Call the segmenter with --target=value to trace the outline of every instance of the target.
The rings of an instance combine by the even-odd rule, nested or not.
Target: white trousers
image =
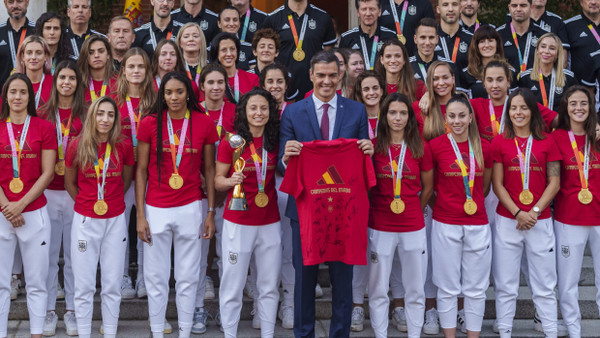
[[[376,336],[382,338],[387,336],[388,323],[389,301],[388,293],[390,276],[394,255],[398,254],[402,266],[403,285],[406,290],[405,305],[405,311],[408,330],[408,337],[420,337],[421,330],[424,321],[425,303],[425,297],[424,286],[427,268],[427,247],[426,230],[422,229],[414,232],[396,233],[380,231],[368,228],[369,245],[368,273],[369,279],[369,304],[371,323]]]
[[[554,221],[554,227],[556,238],[559,300],[562,315],[564,322],[568,329],[570,338],[577,338],[581,337],[581,315],[578,300],[578,284],[581,273],[582,263],[586,244],[589,245],[592,254],[595,278],[595,284],[597,289],[596,296],[596,303],[600,310],[600,226],[576,226]]]
[[[122,266],[128,238],[124,214],[108,219],[102,219],[87,217],[75,212],[74,213],[72,228],[72,237],[71,252],[74,276],[74,288],[75,292],[74,301],[78,332],[80,337],[90,337],[93,312],[94,296],[96,289],[96,278],[98,263],[100,263],[101,277],[102,320],[105,334],[116,334],[120,309],[121,293]]]
[[[201,226],[203,222],[201,201],[195,201],[184,206],[169,208],[159,208],[146,205],[146,215],[149,225],[152,238],[152,244],[144,243],[144,279],[148,295],[148,307],[151,330],[154,334],[161,335],[164,329],[164,324],[169,294],[169,283],[171,263],[171,248],[174,247],[174,275],[176,282],[176,300],[179,331],[180,337],[188,337],[193,323],[193,317],[202,251]]]
[[[497,257],[493,262],[492,267],[495,284],[496,308],[498,327],[501,333],[501,337],[509,337],[511,332],[514,318],[519,287],[520,267],[521,258],[524,248],[528,258],[528,267],[530,275],[530,287],[532,291],[532,298],[541,320],[546,337],[555,338],[557,334],[557,302],[554,291],[557,281],[555,243],[555,238],[551,218],[539,220],[534,227],[526,231],[516,230],[517,221],[497,214],[495,228],[495,236],[493,246],[493,255]]]
[[[59,265],[59,258],[62,243],[64,247],[63,251],[64,263],[63,272],[66,309],[70,310],[74,310],[74,279],[71,260],[71,226],[73,221],[74,207],[74,202],[71,198],[66,190],[52,190],[46,189],[44,193],[47,200],[47,206],[51,227],[51,235],[49,251],[49,267],[47,281],[47,289],[48,295],[47,310],[55,310],[57,293]]]
[[[124,196],[125,206],[125,210],[124,214],[126,223],[126,228],[129,235],[131,215],[132,210],[134,205],[137,207],[135,199],[135,182],[131,181],[133,182],[127,191]],[[138,236],[136,236],[137,264],[137,274],[136,281],[143,279],[143,244],[144,242],[140,240]],[[124,264],[123,275],[129,275],[130,248],[128,240],[126,251],[124,257]]]
[[[486,291],[489,285],[489,278],[491,267],[492,250],[491,245],[491,232],[488,225],[457,225],[447,224],[433,220],[432,227],[432,248],[433,282],[438,287],[437,306],[441,327],[445,329],[456,328],[457,318],[457,297],[462,294],[464,298],[465,319],[467,330],[480,333],[485,309]]]
[[[223,274],[220,285],[219,300],[222,325],[226,337],[236,337],[242,305],[243,292],[251,256],[254,254],[257,264],[257,282],[255,298],[257,302],[257,311],[261,324],[261,337],[273,337],[279,298],[278,290],[281,261],[281,226],[279,222],[261,226],[247,226],[233,223],[225,220],[223,226],[222,246],[223,258]]]
[[[200,308],[204,307],[206,283],[207,262],[210,244],[211,239],[201,239],[202,243],[202,249],[201,256],[199,264],[200,264],[199,278],[196,295],[195,304],[195,308]],[[205,224],[204,221],[206,220],[208,207],[208,200],[206,199],[201,200],[202,210],[202,219],[203,221],[201,225],[200,231],[203,232]]]
[[[22,227],[15,228],[8,222],[4,216],[0,215],[0,250],[3,254],[0,263],[0,337],[7,337],[7,325],[10,306],[11,274],[13,263],[15,248],[18,242],[23,262],[25,276],[27,296],[27,304],[29,313],[30,329],[31,334],[42,334],[47,304],[47,295],[46,284],[49,262],[48,258],[50,243],[50,222],[46,206],[36,210],[22,213],[25,223]]]

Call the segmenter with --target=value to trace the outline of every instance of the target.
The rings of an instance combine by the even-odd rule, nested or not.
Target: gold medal
[[[172,189],[176,190],[180,189],[183,185],[183,179],[179,174],[173,173],[170,178],[169,180],[169,184]]]
[[[534,197],[530,190],[524,190],[520,193],[519,197],[519,201],[524,205],[530,205],[533,201]]]
[[[578,199],[582,204],[586,205],[591,203],[593,199],[593,196],[589,189],[582,189],[578,194]]]
[[[55,173],[60,176],[64,176],[65,172],[65,165],[64,161],[59,160],[55,165]]]
[[[401,43],[405,45],[406,43],[406,37],[402,34],[398,34],[398,39]]]
[[[24,186],[22,180],[19,178],[13,178],[10,183],[9,186],[10,191],[14,193],[18,193],[22,192]]]
[[[293,56],[294,60],[295,60],[299,62],[303,61],[305,58],[305,52],[301,49],[297,49],[293,52]]]
[[[259,192],[256,196],[254,202],[255,200],[255,205],[261,208],[267,206],[269,199],[267,195],[263,192]]]
[[[471,199],[467,199],[465,203],[464,204],[464,210],[466,214],[470,215],[474,215],[477,211],[477,204]]]
[[[396,214],[402,214],[405,209],[405,204],[400,198],[396,198],[391,202],[390,207],[391,211]]]
[[[106,202],[102,199],[98,200],[97,200],[94,205],[94,211],[97,215],[101,216],[106,214],[108,210],[108,206]]]

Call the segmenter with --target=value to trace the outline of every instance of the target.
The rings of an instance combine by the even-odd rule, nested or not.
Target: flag
[[[137,27],[141,26],[143,23],[143,18],[141,4],[141,0],[126,0],[123,14],[130,19],[134,26]]]

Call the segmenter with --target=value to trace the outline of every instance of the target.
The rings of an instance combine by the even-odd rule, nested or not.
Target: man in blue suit
[[[309,142],[315,140],[331,140],[339,138],[358,138],[357,145],[365,154],[373,155],[374,147],[368,136],[368,120],[365,107],[361,104],[335,94],[339,78],[339,61],[332,51],[323,51],[316,54],[311,60],[310,77],[314,87],[314,94],[296,103],[289,105],[283,113],[280,125],[280,146],[278,168],[283,174],[290,156],[298,156],[302,148],[301,142]],[[303,265],[301,242],[300,231],[298,214],[294,196],[289,196],[285,215],[291,219],[293,256],[293,263],[295,271],[294,306],[294,332],[296,337],[314,337],[315,315],[315,289],[319,265]],[[352,281],[353,265],[337,262],[328,262],[332,291],[332,314],[329,337],[348,337],[350,332],[352,305]]]

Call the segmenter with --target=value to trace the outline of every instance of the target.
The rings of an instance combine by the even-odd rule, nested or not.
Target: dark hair
[[[429,17],[425,17],[421,19],[420,19],[415,27],[415,36],[419,27],[423,26],[424,27],[431,27],[436,29],[436,35],[437,33],[437,23],[435,19]]]
[[[467,107],[468,112],[471,117],[471,121],[468,127],[467,131],[469,140],[470,140],[477,165],[482,169],[484,168],[484,157],[482,147],[481,139],[475,115],[474,110],[468,97],[465,93],[458,93],[453,96],[449,100],[446,105],[447,109],[451,104],[456,103],[461,104]]]
[[[529,127],[532,135],[537,140],[545,139],[544,131],[547,129],[539,109],[536,97],[528,88],[516,88],[508,97],[505,107],[507,115],[504,119],[504,132],[506,137],[511,139],[516,137],[516,135],[512,121],[508,115],[511,107],[512,101],[516,96],[521,96],[531,112],[530,125]]]
[[[218,15],[218,19],[219,23],[221,21],[222,13],[227,10],[233,10],[237,13],[239,18],[239,13],[237,9],[231,5],[227,5],[219,11]]]
[[[158,43],[152,57],[152,65],[151,63],[153,77],[158,75],[159,67],[159,61],[160,53],[163,47],[167,44],[171,45],[174,49],[176,54],[176,58],[177,58],[174,71],[185,73],[186,71],[181,50],[174,41],[166,39],[161,39]]]
[[[381,61],[387,48],[391,46],[396,46],[401,49],[405,63],[401,70],[398,82],[396,83],[398,92],[405,94],[412,102],[416,101],[417,82],[414,77],[414,71],[409,61],[409,55],[406,46],[396,39],[389,39],[384,42],[377,55],[377,60],[374,69],[382,78],[386,79],[386,70]]]
[[[290,88],[290,84],[291,78],[290,80],[289,72],[285,66],[280,63],[276,61],[276,62],[265,67],[261,72],[259,76],[259,81],[260,87],[264,89],[265,85],[265,83],[268,71],[273,70],[280,70],[284,76],[284,80],[286,84],[287,88]]]
[[[484,71],[484,67],[478,45],[483,40],[492,39],[496,41],[496,52],[492,61],[499,60],[504,60],[503,42],[498,32],[491,26],[487,24],[483,24],[474,33],[468,52],[468,64],[467,69],[468,73],[476,79],[481,80],[483,79]]]
[[[14,73],[13,75],[9,76],[4,85],[2,91],[2,102],[0,115],[0,119],[4,120],[9,117],[10,110],[8,104],[7,96],[10,85],[13,81],[18,80],[22,80],[25,82],[28,89],[28,93],[27,114],[31,116],[37,116],[35,105],[35,96],[31,81],[29,79],[25,74],[21,73]]]
[[[182,82],[186,89],[188,98],[187,103],[187,108],[190,112],[189,123],[190,121],[190,139],[192,139],[192,121],[194,114],[200,111],[198,100],[194,93],[191,81],[184,72],[171,71],[164,75],[160,89],[159,87],[157,98],[153,106],[150,110],[148,115],[156,117],[157,121],[157,143],[156,147],[157,157],[157,161],[158,181],[160,186],[161,175],[163,146],[162,141],[163,137],[162,132],[163,115],[168,109],[167,103],[165,99],[165,88],[167,83],[172,80],[176,80]],[[191,156],[191,161],[193,162],[195,156]],[[185,140],[180,140],[180,142],[185,142]]]
[[[376,153],[384,154],[386,153],[391,142],[391,137],[390,128],[387,119],[389,108],[392,102],[400,102],[406,104],[408,111],[408,120],[404,130],[404,139],[408,147],[411,151],[413,158],[421,158],[424,153],[423,142],[420,136],[416,116],[412,108],[412,104],[406,95],[397,92],[391,94],[383,101],[377,129],[377,142],[375,148]]]
[[[366,70],[358,76],[354,85],[352,100],[365,104],[364,99],[362,96],[362,82],[366,79],[371,77],[375,78],[378,82],[382,90],[382,94],[379,105],[381,106],[383,102],[387,95],[387,86],[384,78],[374,71],[370,70]]]
[[[210,49],[208,57],[210,63],[219,63],[218,57],[219,53],[219,49],[220,43],[224,40],[231,40],[235,43],[236,49],[236,56],[235,58],[237,61],[241,47],[239,39],[233,34],[224,32],[220,32],[213,39],[210,44]]]
[[[253,36],[252,43],[252,51],[256,51],[259,43],[261,39],[269,39],[274,41],[275,45],[276,51],[279,51],[281,47],[281,41],[279,35],[273,29],[269,28],[262,28],[255,32]]]
[[[249,129],[246,110],[249,99],[254,96],[262,96],[267,100],[269,107],[269,118],[265,127],[264,133],[265,139],[263,146],[268,152],[272,152],[276,150],[279,143],[279,116],[277,104],[271,94],[264,89],[255,87],[255,88],[243,95],[240,99],[240,101],[236,108],[236,112],[235,116],[234,125],[236,132],[245,139],[247,144],[253,141],[253,137]]]
[[[55,112],[58,108],[58,96],[57,83],[60,73],[64,69],[72,69],[75,73],[77,83],[73,96],[73,100],[71,110],[71,114],[73,118],[79,118],[83,123],[87,112],[87,108],[85,100],[84,83],[83,85],[81,74],[76,64],[73,60],[66,60],[61,62],[57,65],[53,79],[52,88],[49,100],[44,105],[39,107],[39,111],[43,111],[47,115],[47,119],[54,124],[56,121]]]
[[[109,42],[107,38],[103,36],[96,34],[91,34],[84,42],[81,48],[80,55],[77,61],[78,66],[82,75],[82,79],[86,88],[89,88],[89,78],[91,75],[90,67],[88,62],[89,54],[89,50],[92,44],[96,42],[101,42],[104,46],[108,55],[109,59],[105,64],[105,68],[104,81],[109,83],[110,78],[115,75],[115,71],[113,59],[111,51],[111,47]]]
[[[501,68],[506,76],[508,82],[511,83],[512,81],[512,72],[511,67],[506,61],[502,60],[491,60],[483,69],[482,76],[482,80],[484,80],[488,69],[493,68]]]
[[[226,71],[220,64],[216,63],[209,63],[202,69],[199,80],[198,87],[201,88],[201,84],[205,81],[208,75],[213,72],[217,72],[223,75],[225,82],[226,89],[225,90],[225,94],[230,102],[235,102],[235,101],[228,84],[228,76]]]
[[[532,0],[527,0],[530,5],[532,5]],[[512,1],[513,0],[509,0],[509,5]]]
[[[585,133],[588,139],[592,141],[593,150],[600,153],[600,145],[596,139],[596,126],[598,123],[598,117],[595,111],[595,99],[593,93],[587,88],[581,85],[573,85],[566,90],[561,99],[558,111],[558,125],[556,129],[571,130],[570,118],[568,114],[568,102],[571,96],[577,92],[582,92],[587,96],[589,113],[584,125]]]
[[[318,52],[311,58],[310,63],[310,68],[311,72],[314,72],[314,65],[318,63],[324,63],[328,64],[331,63],[335,63],[339,72],[340,67],[339,60],[335,54],[333,50],[324,50]]]
[[[54,12],[46,12],[41,15],[36,22],[35,27],[34,34],[43,37],[43,27],[45,23],[53,19],[58,19],[59,21],[61,34],[58,43],[56,51],[54,57],[57,63],[70,58],[73,53],[71,45],[68,41],[66,32],[67,28],[65,21],[58,14]]]
[[[355,6],[358,11],[360,2],[363,2],[376,1],[377,5],[378,8],[381,9],[381,0],[355,0]]]

